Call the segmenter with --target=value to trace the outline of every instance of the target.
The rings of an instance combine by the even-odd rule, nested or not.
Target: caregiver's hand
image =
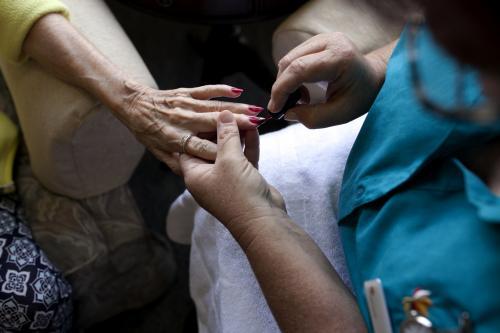
[[[240,136],[233,114],[225,110],[219,115],[218,130],[218,154],[214,165],[185,154],[180,155],[180,162],[187,187],[199,204],[223,223],[243,250],[275,318],[282,332],[367,332],[356,301],[321,250],[302,228],[292,221],[286,213],[282,197],[276,190],[269,186],[254,166],[258,158],[257,131],[247,131],[243,137],[246,151],[242,151]]]
[[[350,40],[343,33],[332,33],[328,34],[321,34],[311,38],[288,53],[279,63],[279,70],[276,82],[273,86],[271,97],[268,107],[271,112],[279,112],[289,95],[306,83],[326,81],[328,85],[325,103],[309,105],[305,104],[291,109],[288,113],[288,118],[300,121],[309,128],[320,128],[345,123],[360,116],[368,111],[380,89],[385,78],[386,65],[394,47],[395,42],[388,45],[367,55],[362,54]]]
[[[163,91],[140,85],[136,83],[126,82],[123,97],[113,108],[116,115],[152,153],[165,162],[173,169],[178,169],[171,153],[182,152],[182,138],[189,134],[193,135],[185,145],[185,152],[207,160],[215,160],[217,149],[215,143],[195,136],[201,133],[216,132],[217,118],[220,111],[227,110],[236,113],[235,118],[239,127],[243,130],[255,129],[257,121],[252,115],[256,115],[256,107],[243,104],[209,100],[218,97],[224,97],[235,98],[241,96],[241,90],[225,85],[212,85],[193,88],[183,88]]]
[[[228,111],[224,111],[219,115],[217,130],[217,142],[218,150],[215,165],[186,154],[180,155],[180,164],[186,185],[188,189],[198,202],[202,206],[230,229],[232,233],[241,234],[246,227],[245,222],[260,218],[271,212],[281,211],[285,212],[284,202],[278,191],[268,184],[256,169],[259,156],[259,138],[256,130],[246,130],[242,136],[245,146],[243,151],[235,115]]]

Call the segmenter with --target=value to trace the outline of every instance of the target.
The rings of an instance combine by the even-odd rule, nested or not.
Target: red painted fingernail
[[[265,118],[253,116],[249,116],[249,118],[250,122],[256,125],[258,125],[262,123],[265,119]]]
[[[240,94],[245,90],[238,88],[232,88],[231,91],[236,94]]]
[[[249,108],[248,108],[251,112],[258,113],[262,112],[264,109],[264,108],[256,106],[249,106]]]

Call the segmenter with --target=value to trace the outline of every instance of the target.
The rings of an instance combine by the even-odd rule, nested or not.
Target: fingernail
[[[222,123],[231,123],[233,121],[234,117],[232,113],[228,111],[224,111],[220,114],[219,119]]]
[[[299,121],[299,120],[296,113],[290,111],[285,114],[284,119],[288,121]]]
[[[236,94],[240,94],[245,90],[238,88],[232,88],[231,91]]]
[[[262,123],[265,119],[265,118],[253,116],[249,116],[248,119],[249,117],[250,122],[256,125],[258,125]]]
[[[257,113],[259,113],[263,111],[264,109],[264,108],[256,106],[249,106],[249,108],[248,108],[251,112],[259,114]]]

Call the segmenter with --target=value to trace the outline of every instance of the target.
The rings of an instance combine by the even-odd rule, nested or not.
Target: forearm
[[[23,49],[26,54],[37,62],[45,69],[61,79],[75,86],[82,88],[113,110],[117,109],[126,93],[126,78],[122,71],[104,56],[71,25],[63,16],[56,14],[51,14],[43,17],[33,26],[25,40]]]
[[[271,209],[270,213],[256,220],[233,223],[228,226],[246,254],[269,305],[282,331],[287,332],[362,332],[367,331],[365,327],[354,297],[345,286],[332,266],[312,239],[283,212],[278,209]]]

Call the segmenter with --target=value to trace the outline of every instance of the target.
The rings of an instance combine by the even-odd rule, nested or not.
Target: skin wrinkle
[[[201,155],[205,155],[203,154],[208,151],[208,147],[206,143],[198,141],[194,143],[194,147],[196,151],[200,152]],[[188,143],[189,145],[189,142]]]
[[[270,307],[282,331],[287,332],[367,332],[353,296],[345,287],[329,263],[305,232],[293,223],[284,211],[267,207],[261,200],[267,201],[270,207],[279,194],[275,198],[269,186],[261,176],[257,187],[256,169],[242,167],[250,164],[237,158],[232,159],[224,158],[223,163],[205,169],[206,173],[199,174],[197,179],[192,179],[188,187],[193,190],[194,196],[229,229],[245,252]],[[325,127],[349,121],[367,112],[384,81],[387,62],[397,41],[366,55],[361,54],[344,35],[331,34],[328,40],[320,40],[328,36],[314,37],[289,53],[286,62],[280,62],[278,78],[272,90],[272,99],[269,104],[271,109],[282,104],[282,100],[292,88],[280,77],[292,74],[299,81],[326,81],[330,83],[328,91],[332,99],[322,105],[306,106],[294,108],[302,121],[308,111],[309,123],[317,127]],[[337,59],[328,63],[316,62],[309,69],[307,59],[295,56],[300,49],[313,53],[319,53],[326,49]],[[453,1],[429,2],[429,7],[443,7],[453,13]],[[219,146],[219,152],[231,151],[234,156],[240,157],[234,146],[223,141]],[[449,31],[461,37],[441,14],[445,11],[437,11],[436,21],[448,26]],[[218,140],[236,140],[233,136],[229,137],[219,128],[223,135]],[[199,172],[199,168],[191,168],[189,172]],[[318,71],[324,76],[314,76]],[[476,43],[479,38],[471,38]],[[314,45],[315,41],[324,45]],[[496,153],[489,150],[488,155]],[[463,4],[472,2],[458,1]],[[462,21],[466,24],[467,16]],[[496,36],[488,41],[496,40]],[[246,173],[241,172],[241,166]]]
[[[223,102],[221,101],[212,101],[211,110],[214,110],[211,112],[219,112],[223,110]]]
[[[272,244],[278,244],[282,242],[286,242],[290,238],[294,240],[293,244],[300,246],[304,255],[295,259],[299,261],[315,261],[316,250],[314,246],[309,247],[307,241],[305,246],[301,246],[307,239],[307,235],[296,225],[293,222],[287,223],[287,216],[281,212],[277,214],[282,218],[274,216],[273,223],[280,224],[286,227],[279,233],[273,233],[266,230],[266,227],[270,227],[265,218],[259,221],[253,221],[251,226],[246,230],[245,234],[251,234],[250,236],[242,235],[240,239],[241,243],[249,257],[259,258],[263,256],[262,251],[280,251],[283,255],[287,255],[287,248],[281,249],[277,246],[269,249],[258,242],[264,237],[263,234],[272,233],[274,238],[268,241]],[[318,292],[312,284],[303,284],[295,271],[301,266],[292,265],[282,274],[280,278],[275,279],[271,284],[264,283],[260,284],[263,289],[274,289],[290,283],[295,285],[300,284],[301,286],[294,291],[294,295],[289,295],[288,298],[302,298],[302,294],[309,295],[314,295]],[[293,321],[292,326],[300,326],[304,329],[302,323],[310,320],[311,312],[313,312],[317,322],[321,318],[330,318],[332,314],[321,309],[329,308],[335,302],[331,300],[322,300],[322,297],[311,297],[312,299],[316,299],[314,306],[314,311],[304,312],[301,316],[287,314],[286,319],[288,322]],[[327,320],[327,325],[321,329],[312,324],[310,330],[314,331],[343,332],[359,332],[364,331],[362,327],[351,326],[350,328],[338,323],[332,324]],[[252,265],[253,269],[257,271],[264,271],[263,274],[273,274],[274,269],[279,263],[264,265]],[[315,280],[319,281],[332,278],[333,270],[324,269],[321,274],[315,276]],[[279,295],[268,300],[271,304],[274,302],[282,302],[285,300]],[[347,292],[341,289],[340,293],[333,292],[342,297],[353,297]],[[321,260],[324,267],[329,267],[328,260],[322,256]],[[243,237],[251,237],[243,242]],[[337,311],[340,311],[337,306]]]
[[[232,87],[225,85],[214,85],[195,88],[181,88],[173,90],[160,91],[135,82],[106,58],[75,29],[65,18],[58,14],[49,14],[40,19],[32,28],[24,42],[23,51],[47,70],[68,83],[83,89],[111,110],[113,114],[133,132],[139,141],[162,159],[168,153],[179,151],[178,141],[187,132],[197,133],[196,127],[202,127],[207,132],[216,132],[215,122],[202,114],[208,109],[213,108],[212,98],[221,97],[235,98],[240,96],[232,91]],[[238,113],[244,113],[245,105],[226,102],[224,108]],[[182,98],[186,107],[177,108],[175,98]],[[202,148],[201,154],[206,158],[207,145],[197,145]],[[174,98],[174,107],[163,101],[168,98]],[[241,121],[243,126],[255,126],[248,121]],[[201,96],[203,100],[194,99],[193,96]],[[197,155],[198,151],[194,149],[190,153]],[[186,99],[193,99],[192,104]]]
[[[186,185],[198,202],[226,226],[245,252],[274,316],[283,332],[366,332],[366,328],[354,298],[313,240],[286,215],[285,207],[276,208],[284,201],[280,194],[267,183],[242,153],[239,133],[234,124],[224,124],[220,121],[218,127],[218,159],[214,165],[197,162],[195,167],[188,157],[181,157],[181,167],[187,180]],[[272,89],[273,97],[301,82],[295,77],[285,77],[294,73],[307,81],[335,81],[335,85],[346,85],[345,89],[336,88],[343,95],[335,95],[328,105],[300,106],[291,109],[306,112],[313,108],[318,110],[311,121],[323,127],[330,126],[339,121],[359,117],[351,111],[355,108],[357,112],[372,103],[371,97],[376,96],[384,80],[385,73],[378,68],[373,68],[374,62],[370,61],[356,49],[349,45],[346,51],[331,50],[332,54],[340,54],[345,60],[335,59],[325,64],[328,52],[319,56],[323,61],[319,63],[291,60],[293,64],[283,69]],[[326,36],[321,36],[317,41],[327,48],[331,42],[323,40]],[[310,65],[315,66],[310,73],[296,73]],[[390,54],[395,44],[388,44],[389,52],[379,49],[382,54]],[[372,91],[363,93],[364,99],[359,99],[359,91],[354,88]],[[221,117],[226,121],[230,119],[224,112]],[[357,80],[365,80],[357,85],[352,82]],[[325,71],[326,65],[335,67]],[[339,98],[343,104],[335,103]],[[312,45],[316,50],[323,48]],[[321,122],[318,116],[325,117]],[[337,112],[331,113],[333,107]],[[307,55],[309,50],[303,50]]]
[[[321,34],[313,37],[290,52],[285,61],[281,63],[280,72],[271,92],[271,99],[268,109],[273,110],[284,102],[285,98],[303,82],[309,82],[328,81],[329,85],[326,96],[327,102],[313,105],[307,104],[298,105],[290,110],[296,117],[300,121],[310,128],[321,128],[344,123],[358,117],[367,111],[367,107],[371,104],[384,80],[386,63],[382,59],[391,55],[395,42],[365,55],[361,54],[350,40],[340,32],[332,34]],[[305,66],[307,68],[301,73],[293,74]],[[351,83],[358,81],[357,85]]]

